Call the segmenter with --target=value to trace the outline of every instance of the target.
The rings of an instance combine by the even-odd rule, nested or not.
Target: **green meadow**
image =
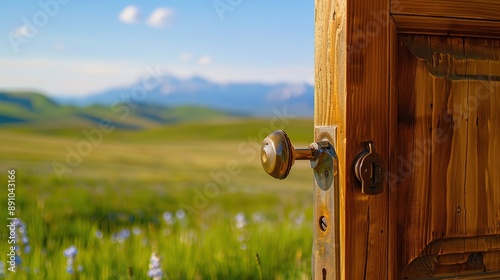
[[[297,162],[287,180],[278,181],[265,174],[260,164],[260,142],[276,126],[267,119],[253,119],[221,116],[204,121],[181,122],[138,129],[118,129],[97,133],[98,124],[63,126],[50,125],[50,120],[41,125],[5,125],[0,128],[0,178],[2,182],[0,220],[4,222],[1,233],[0,256],[3,266],[1,278],[10,279],[149,279],[150,259],[154,252],[159,258],[163,279],[311,279],[312,217],[312,173],[307,162]],[[25,222],[24,233],[18,233],[18,261],[15,273],[9,271],[7,190],[8,170],[15,170],[15,216]],[[287,131],[296,146],[308,145],[313,138],[312,120],[294,118],[277,124]],[[63,251],[73,245],[78,250],[74,257],[67,258]],[[28,240],[22,241],[24,234]]]

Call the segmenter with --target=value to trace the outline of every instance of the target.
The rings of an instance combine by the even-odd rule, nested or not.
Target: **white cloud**
[[[198,60],[198,63],[201,65],[207,65],[211,63],[212,61],[212,57],[207,55],[203,55],[205,56],[201,56]]]
[[[30,35],[30,31],[27,25],[25,24],[15,29],[15,33],[18,35],[25,37],[28,37]]]
[[[51,95],[80,96],[114,87],[125,86],[135,83],[138,78],[147,74],[146,65],[129,61],[117,60],[97,61],[77,59],[14,59],[0,58],[0,82],[1,88],[16,89],[32,89],[45,92]]]
[[[186,62],[191,61],[193,56],[191,53],[183,53],[179,58],[181,61]]]
[[[172,9],[166,8],[158,8],[153,11],[153,12],[149,17],[147,21],[148,24],[154,27],[161,27],[166,26],[170,24],[174,16],[174,12]]]
[[[119,15],[120,22],[121,21],[125,23],[131,24],[135,23],[139,21],[140,17],[139,9],[136,6],[130,5],[123,9]]]

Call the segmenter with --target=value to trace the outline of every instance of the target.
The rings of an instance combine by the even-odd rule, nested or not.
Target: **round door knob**
[[[261,151],[261,162],[265,172],[273,177],[281,180],[282,179],[286,178],[289,173],[294,161],[293,156],[293,147],[286,133],[281,130],[277,130],[272,133],[265,138],[262,144]]]
[[[283,130],[277,130],[267,136],[262,143],[261,152],[261,163],[266,173],[277,179],[285,179],[288,175],[295,160],[300,160],[304,159],[311,160],[315,159],[315,151],[312,147],[308,149],[294,149],[288,136]]]

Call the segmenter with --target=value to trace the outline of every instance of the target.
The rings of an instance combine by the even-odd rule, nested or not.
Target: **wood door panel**
[[[471,276],[476,273],[476,279],[479,278],[478,274],[486,273],[500,277],[500,272],[498,268],[500,264],[500,235],[459,238],[440,239],[428,245],[420,257],[416,258],[408,264],[401,274],[401,279],[414,279],[445,278],[450,277],[456,279],[457,276]]]
[[[500,64],[500,41],[487,39],[468,39],[457,37],[401,36],[398,53],[396,92],[398,101],[397,188],[398,257],[401,276],[411,278],[444,275],[457,275],[500,270],[500,247],[497,239],[500,233],[500,128]],[[495,241],[479,245],[481,238]]]

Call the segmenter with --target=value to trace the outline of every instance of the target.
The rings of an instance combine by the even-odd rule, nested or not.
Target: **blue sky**
[[[197,0],[144,1],[48,0],[12,0],[2,2],[0,8],[0,88],[5,89],[21,88],[41,91],[49,95],[80,96],[114,87],[131,85],[146,74],[146,68],[159,66],[163,71],[183,78],[200,75],[216,82],[256,81],[269,83],[278,82],[313,82],[314,27],[314,1],[258,0]]]

